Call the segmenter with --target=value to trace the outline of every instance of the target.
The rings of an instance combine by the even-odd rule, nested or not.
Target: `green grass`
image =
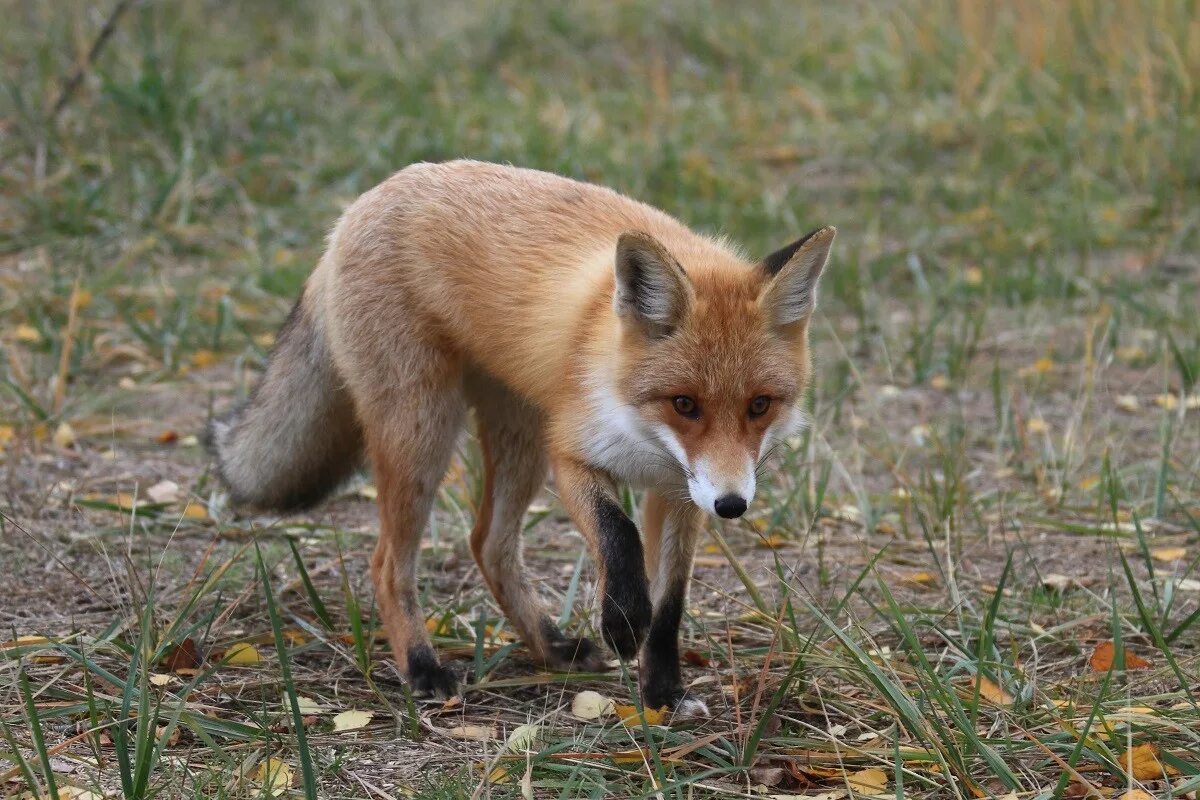
[[[66,796],[76,786],[107,796],[261,798],[263,764],[288,764],[293,796],[521,797],[523,775],[537,797],[697,797],[817,794],[853,788],[845,776],[878,766],[889,796],[1047,798],[1132,787],[1121,753],[1151,742],[1178,776],[1140,781],[1158,796],[1200,789],[1200,437],[1195,396],[1200,360],[1200,7],[1188,0],[844,3],[418,3],[363,2],[133,5],[60,113],[52,107],[110,10],[77,2],[13,4],[0,28],[0,576],[0,734],[0,795]],[[341,206],[406,163],[463,156],[510,162],[606,183],[762,254],[823,223],[840,229],[813,333],[818,362],[810,431],[781,452],[749,519],[710,532],[685,622],[686,678],[716,711],[713,720],[647,727],[572,718],[570,699],[584,687],[632,703],[629,675],[548,676],[529,667],[473,571],[465,541],[479,480],[479,453],[468,441],[442,491],[423,566],[422,599],[439,645],[472,680],[464,708],[422,704],[408,696],[381,643],[365,562],[374,534],[369,500],[350,494],[307,518],[238,517],[225,507],[193,439],[209,412],[246,391]],[[531,559],[555,612],[570,629],[589,628],[590,568],[551,498],[530,520]],[[1146,669],[1090,669],[1092,650],[1111,639],[1151,663]],[[195,673],[173,674],[162,661],[189,639],[203,658]],[[508,733],[533,721],[542,743],[531,755],[505,750]],[[335,733],[332,714],[352,707],[375,712],[366,729]],[[224,664],[230,645],[252,642],[262,663]],[[454,737],[463,725],[494,731],[488,742]],[[165,477],[180,487],[163,501],[146,494]]]

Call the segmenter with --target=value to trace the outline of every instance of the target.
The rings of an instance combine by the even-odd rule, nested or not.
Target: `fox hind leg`
[[[483,496],[470,540],[472,552],[494,596],[535,657],[552,668],[593,670],[603,666],[602,652],[588,639],[566,637],[551,619],[526,574],[521,552],[524,513],[544,483],[548,470],[540,413],[517,396],[490,378],[478,374],[467,381],[468,398],[475,407],[485,471]]]
[[[364,409],[363,419],[372,421],[365,431],[378,490],[381,533],[370,565],[381,618],[395,658],[417,694],[450,697],[456,695],[459,685],[453,672],[439,663],[430,642],[418,596],[417,569],[421,540],[437,490],[448,466],[463,420],[465,407],[458,379],[448,378],[434,391],[430,381],[412,382],[413,391],[389,391]]]

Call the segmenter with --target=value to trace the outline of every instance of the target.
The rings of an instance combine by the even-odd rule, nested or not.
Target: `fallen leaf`
[[[174,482],[167,479],[155,484],[145,491],[147,496],[153,503],[173,503],[178,499],[180,487]]]
[[[446,729],[446,734],[452,738],[461,740],[486,741],[496,738],[496,732],[494,727],[477,725],[463,725],[451,727]]]
[[[201,658],[193,639],[188,637],[169,651],[160,662],[164,667],[173,672],[179,672],[186,669],[197,669],[201,663]]]
[[[301,715],[309,715],[318,714],[325,710],[317,701],[312,698],[305,696],[297,695],[296,698],[298,708]],[[285,708],[289,707],[289,701],[285,693],[283,697],[283,704]]]
[[[202,349],[196,351],[191,355],[190,360],[191,365],[197,368],[203,368],[211,366],[216,363],[218,359],[216,354],[210,350]]]
[[[691,666],[700,667],[708,667],[711,661],[706,657],[692,649],[688,649],[683,652],[682,657],[683,661]]]
[[[757,540],[758,546],[771,549],[778,549],[789,544],[790,540],[779,533],[773,533],[769,535],[761,537]]]
[[[1151,556],[1156,560],[1163,562],[1170,562],[1185,558],[1187,555],[1187,550],[1183,547],[1164,547],[1151,550]]]
[[[231,645],[225,652],[224,661],[225,665],[242,666],[258,665],[262,660],[260,653],[253,645],[244,642]]]
[[[964,272],[964,280],[968,285],[977,286],[981,285],[983,281],[983,272],[981,268],[977,266],[970,266]]]
[[[1098,672],[1106,672],[1113,668],[1116,656],[1114,642],[1108,641],[1097,646],[1089,661],[1091,669]],[[1126,670],[1149,668],[1152,663],[1125,649],[1124,656]]]
[[[1129,413],[1136,413],[1140,408],[1140,399],[1135,395],[1127,394],[1117,395],[1114,402],[1117,408],[1122,411]]]
[[[1013,697],[992,681],[986,677],[977,678],[973,676],[971,681],[971,685],[973,689],[978,685],[979,696],[993,705],[1002,706],[1010,705],[1014,702]]]
[[[174,444],[179,440],[179,436],[177,432],[173,430],[167,430],[158,435],[155,440],[159,445],[167,445]]]
[[[356,710],[348,710],[335,715],[333,719],[334,731],[339,732],[357,730],[363,728],[370,723],[373,717],[373,712]]]
[[[1154,399],[1154,403],[1161,408],[1168,410],[1174,410],[1178,408],[1179,402],[1178,397],[1172,394],[1159,394]]]
[[[783,781],[784,775],[784,769],[777,767],[763,766],[765,767],[754,767],[749,770],[749,777],[752,785],[760,785],[770,788],[778,785]]]
[[[163,673],[151,673],[148,678],[150,684],[157,687],[163,687],[169,684],[171,677],[169,674]]]
[[[1160,761],[1158,746],[1150,741],[1132,748],[1121,755],[1119,762],[1126,771],[1131,774],[1133,778],[1140,781],[1155,780],[1179,774],[1178,771]]]
[[[35,328],[27,324],[18,324],[14,331],[14,338],[18,341],[30,344],[39,343],[42,339],[40,332]]]
[[[1054,368],[1054,363],[1052,359],[1048,357],[1043,357],[1036,360],[1031,367],[1031,369],[1034,373],[1045,374],[1052,372]]]
[[[640,715],[635,705],[616,704],[613,708],[624,726],[628,728],[641,728],[643,717],[647,725],[662,725],[669,707],[665,706],[658,709],[646,708]]]
[[[1043,434],[1049,431],[1049,425],[1042,417],[1034,417],[1029,419],[1026,425],[1026,428],[1029,433],[1038,434]]]
[[[1065,575],[1054,573],[1050,573],[1043,576],[1042,583],[1043,587],[1049,590],[1061,593],[1065,592],[1072,587],[1074,581],[1069,577]]]
[[[887,774],[880,768],[869,768],[850,774],[847,778],[848,786],[853,792],[867,794],[880,794],[886,789],[888,782]]]
[[[55,430],[53,437],[53,442],[55,446],[61,449],[69,449],[75,445],[76,441],[76,433],[68,422],[61,422]]]
[[[292,785],[294,774],[293,768],[288,764],[280,759],[268,758],[257,766],[249,775],[251,780],[261,786],[268,795],[273,796],[285,793]]]
[[[586,720],[593,720],[610,715],[614,712],[614,704],[612,700],[594,691],[586,690],[577,693],[573,699],[571,713],[578,718]]]
[[[1155,800],[1154,796],[1143,790],[1139,789],[1133,789],[1123,793],[1117,797],[1117,800]]]
[[[937,581],[935,575],[929,572],[922,571],[908,576],[908,580],[915,584],[926,587],[935,585]]]
[[[208,512],[205,505],[190,500],[183,513],[184,517],[190,519],[204,520],[209,518]]]
[[[522,753],[534,752],[541,748],[542,732],[542,726],[532,723],[528,723],[519,726],[510,733],[505,744],[506,749],[513,752]]]

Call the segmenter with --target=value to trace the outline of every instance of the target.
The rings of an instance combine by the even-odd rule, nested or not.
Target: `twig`
[[[91,47],[84,62],[79,64],[69,78],[65,81],[51,112],[51,120],[55,119],[66,105],[82,81],[88,69],[92,66],[110,37],[112,36],[121,17],[136,0],[119,0],[116,4],[105,21]]]

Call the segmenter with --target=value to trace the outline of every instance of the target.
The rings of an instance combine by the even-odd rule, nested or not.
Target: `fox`
[[[555,670],[596,670],[609,663],[605,650],[587,637],[569,637],[558,628],[525,572],[521,541],[524,514],[553,472],[553,491],[587,544],[594,567],[600,637],[625,662],[636,661],[644,706],[706,716],[708,709],[681,682],[679,637],[698,538],[709,517],[742,517],[754,497],[758,472],[777,445],[807,424],[802,401],[810,379],[809,326],[836,229],[823,226],[756,261],[726,240],[695,232],[665,212],[604,187],[536,170],[469,160],[411,164],[362,195],[343,212],[271,349],[263,373],[243,404],[212,420],[208,434],[217,473],[233,504],[283,512],[311,508],[347,482],[367,460],[377,488],[379,536],[369,565],[380,616],[393,658],[415,694],[447,698],[460,693],[458,677],[434,652],[418,600],[418,553],[433,503],[469,414],[474,418],[485,476],[468,543],[485,583],[535,660]],[[624,509],[619,492],[626,486],[642,491],[639,527]]]

